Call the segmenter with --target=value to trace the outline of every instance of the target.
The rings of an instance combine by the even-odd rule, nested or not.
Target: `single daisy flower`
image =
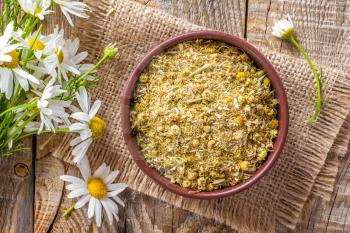
[[[295,31],[293,22],[292,21],[290,16],[288,15],[287,14],[287,19],[279,20],[281,21],[276,22],[272,28],[272,34],[277,37],[284,40],[289,39],[290,36],[293,35],[294,31]]]
[[[50,8],[51,2],[50,0],[18,0],[19,3],[24,12],[25,12],[31,15],[40,19],[41,20],[43,20],[45,15],[47,15],[55,11],[49,10],[48,9]]]
[[[37,94],[41,97],[37,102],[37,107],[40,111],[40,117],[41,123],[38,132],[39,134],[45,128],[46,130],[50,130],[54,132],[58,124],[64,123],[69,116],[69,114],[65,112],[65,108],[70,107],[70,101],[66,101],[55,99],[54,98],[61,94],[66,92],[66,90],[62,90],[60,85],[54,85],[55,81],[54,79],[51,79],[47,85],[42,93]]]
[[[104,209],[110,224],[113,224],[113,217],[119,222],[118,212],[119,210],[117,204],[118,204],[124,207],[124,203],[117,195],[124,191],[128,186],[124,183],[113,183],[120,171],[110,171],[110,167],[104,163],[91,175],[90,165],[86,157],[77,165],[83,178],[84,179],[68,175],[59,176],[62,180],[71,183],[66,186],[66,189],[72,191],[68,194],[68,198],[75,198],[80,197],[80,199],[65,212],[64,216],[66,216],[75,209],[78,209],[84,206],[88,203],[88,217],[91,218],[95,215],[95,220],[98,227],[101,227],[102,217],[102,209]]]
[[[17,83],[26,91],[29,91],[29,86],[28,81],[33,82],[31,83],[39,84],[39,80],[35,77],[20,67],[20,59],[19,54],[17,50],[20,46],[20,44],[11,44],[11,40],[13,31],[13,22],[10,22],[5,29],[4,34],[0,38],[0,92],[5,93],[6,98],[10,99],[12,95],[14,87]]]
[[[88,16],[85,11],[89,11],[88,6],[84,3],[79,1],[69,0],[53,0],[54,3],[58,4],[62,12],[71,26],[74,26],[74,24],[70,14],[83,18],[88,18]]]
[[[70,131],[74,132],[78,132],[80,135],[72,140],[70,144],[73,148],[72,154],[76,163],[82,160],[85,156],[93,140],[96,140],[102,136],[105,132],[107,128],[105,122],[100,118],[96,115],[101,105],[101,101],[97,99],[91,107],[90,98],[85,88],[80,86],[79,91],[76,95],[77,100],[81,109],[76,108],[72,108],[74,113],[70,116],[79,122],[74,123],[69,126]]]
[[[64,81],[68,81],[69,75],[71,73],[75,75],[79,75],[81,74],[78,68],[80,63],[88,56],[88,52],[83,52],[77,53],[79,48],[79,39],[75,39],[74,41],[68,40],[64,41],[63,46],[60,39],[56,46],[49,43],[53,49],[52,53],[43,59],[43,63],[47,70],[49,74],[53,76],[55,79],[57,76],[60,81],[63,76]],[[46,52],[44,49],[44,54]]]
[[[19,35],[16,36],[16,40],[17,38],[21,43],[23,48],[29,49],[31,48],[36,58],[39,60],[41,59],[44,52],[45,47],[46,49],[46,44],[48,40],[48,38],[42,35],[39,35],[35,40],[36,35],[32,34],[34,35],[30,35],[25,39],[24,39]]]
[[[277,37],[283,40],[287,40],[291,42],[299,51],[304,57],[305,59],[308,63],[312,71],[313,75],[315,79],[316,89],[317,94],[315,100],[315,109],[313,115],[308,119],[307,123],[310,125],[314,123],[317,119],[319,116],[321,112],[322,100],[322,89],[321,76],[318,72],[315,66],[307,53],[294,36],[295,28],[294,30],[294,25],[289,15],[287,15],[287,19],[284,19],[277,22],[272,28],[272,34]]]

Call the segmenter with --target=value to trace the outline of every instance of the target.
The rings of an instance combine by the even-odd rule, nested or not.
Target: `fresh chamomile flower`
[[[40,111],[40,117],[41,123],[38,132],[39,134],[45,128],[46,130],[50,130],[54,132],[58,124],[64,123],[69,116],[69,114],[65,112],[65,108],[70,107],[70,101],[66,101],[55,99],[54,98],[61,94],[67,92],[62,89],[60,85],[54,85],[55,81],[54,79],[51,79],[44,89],[42,93],[37,94],[41,97],[37,102],[37,107]]]
[[[74,41],[68,40],[64,41],[63,45],[58,43],[55,45],[50,45],[53,49],[52,53],[43,59],[43,63],[47,70],[49,74],[53,76],[54,78],[58,77],[59,80],[63,79],[68,82],[69,73],[76,75],[80,75],[80,71],[78,69],[80,61],[81,62],[88,56],[88,52],[83,52],[77,53],[79,48],[79,39],[75,39]]]
[[[36,37],[35,33],[31,35],[30,35],[25,39],[24,39],[19,35],[16,36],[16,39],[20,41],[22,45],[22,47],[28,49],[32,49],[35,56],[39,61],[41,59],[43,54],[46,47],[47,41],[48,43],[48,39],[46,36],[40,35]]]
[[[314,114],[308,119],[307,123],[310,125],[314,123],[318,118],[321,112],[322,100],[322,84],[321,79],[322,69],[320,73],[316,68],[306,51],[294,36],[295,28],[290,16],[288,15],[287,14],[287,19],[281,20],[276,23],[275,24],[272,28],[272,34],[277,37],[283,40],[287,40],[291,42],[299,51],[304,57],[308,63],[313,73],[315,80],[317,94],[316,98],[316,102]]]
[[[0,92],[5,93],[6,98],[10,99],[12,95],[14,87],[17,83],[26,91],[29,91],[29,86],[28,81],[33,82],[31,83],[39,84],[39,80],[35,77],[20,67],[20,59],[19,54],[17,50],[20,46],[20,44],[11,44],[11,40],[13,31],[13,22],[10,22],[7,26],[4,33],[0,38]]]
[[[104,209],[110,224],[113,224],[113,217],[119,222],[118,211],[118,204],[124,207],[124,202],[117,196],[126,189],[127,185],[123,183],[113,183],[120,171],[110,171],[110,167],[103,163],[92,175],[91,172],[90,165],[86,157],[77,165],[80,171],[83,179],[68,175],[59,176],[62,180],[71,183],[66,186],[66,189],[72,191],[68,194],[68,198],[75,198],[80,197],[80,199],[76,202],[71,210],[65,213],[65,215],[69,214],[72,210],[81,208],[88,203],[88,217],[91,218],[95,215],[95,220],[98,227],[101,227],[102,217],[102,209]]]
[[[90,98],[85,88],[86,87],[80,87],[78,93],[76,93],[76,97],[81,109],[73,109],[74,113],[70,117],[80,122],[71,124],[69,127],[70,131],[74,132],[78,132],[80,135],[72,140],[70,144],[73,148],[72,154],[74,157],[74,162],[78,162],[82,160],[85,156],[93,140],[100,138],[105,132],[107,128],[105,122],[100,118],[96,114],[99,109],[101,105],[101,100],[96,100],[90,109]]]
[[[79,1],[71,0],[52,0],[57,4],[58,4],[62,12],[71,26],[74,26],[74,24],[70,14],[83,18],[88,18],[88,16],[85,11],[89,11],[88,6],[84,3]]]
[[[55,11],[49,10],[51,4],[51,0],[18,0],[19,3],[24,12],[25,12],[35,17],[37,17],[41,20],[43,20],[45,15],[47,15]]]
[[[288,39],[294,32],[295,31],[293,23],[290,16],[288,15],[287,14],[287,19],[279,20],[281,21],[276,22],[272,28],[272,34],[277,37],[284,40]]]

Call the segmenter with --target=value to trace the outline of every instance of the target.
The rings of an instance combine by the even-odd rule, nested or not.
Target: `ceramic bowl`
[[[220,198],[233,195],[249,188],[256,183],[271,170],[276,161],[279,157],[286,139],[288,127],[288,106],[286,94],[283,86],[278,74],[268,59],[253,46],[249,43],[239,38],[222,32],[214,31],[196,31],[187,33],[173,37],[159,44],[149,51],[140,61],[133,70],[125,84],[121,100],[121,125],[124,139],[128,149],[134,161],[143,172],[153,180],[165,188],[177,194],[187,197],[192,198],[209,199]],[[138,147],[130,126],[129,112],[135,85],[139,76],[145,67],[149,64],[153,57],[163,52],[174,45],[186,41],[195,39],[210,39],[224,42],[240,48],[248,54],[256,63],[256,65],[267,73],[279,103],[277,107],[278,109],[279,130],[278,135],[274,142],[274,146],[273,151],[269,153],[267,159],[251,178],[234,186],[212,191],[195,192],[172,183],[154,169],[149,167]]]

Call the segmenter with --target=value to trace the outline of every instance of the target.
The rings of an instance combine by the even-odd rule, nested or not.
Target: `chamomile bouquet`
[[[75,162],[79,162],[83,157],[92,141],[102,135],[106,128],[104,121],[95,115],[102,102],[98,101],[90,108],[90,102],[87,90],[99,81],[95,71],[105,60],[115,58],[117,51],[114,45],[107,45],[100,60],[95,64],[89,64],[83,63],[89,53],[79,51],[79,39],[65,40],[64,31],[56,27],[49,36],[42,33],[46,17],[53,13],[53,6],[57,5],[72,27],[74,25],[72,15],[79,17],[87,18],[89,9],[86,4],[78,1],[68,0],[6,0],[1,2],[0,39],[0,156],[9,155],[24,148],[21,142],[22,139],[30,135],[46,132],[78,132],[80,136],[71,142],[74,147]]]
[[[48,132],[54,133],[59,132],[74,133],[78,136],[71,141],[73,160],[81,172],[83,179],[67,175],[59,176],[62,180],[72,183],[65,187],[71,191],[67,198],[81,198],[65,212],[64,216],[88,203],[88,214],[89,218],[95,217],[97,225],[101,226],[102,209],[104,209],[110,223],[113,224],[113,218],[118,219],[118,209],[117,204],[124,205],[123,201],[117,196],[128,186],[122,183],[113,183],[119,171],[111,171],[109,166],[103,163],[95,172],[91,173],[89,162],[86,155],[92,142],[102,136],[106,130],[106,123],[96,115],[101,105],[100,99],[92,103],[87,89],[97,84],[98,80],[96,73],[97,68],[107,59],[114,59],[117,54],[117,49],[113,43],[106,46],[99,61],[95,64],[83,63],[89,53],[79,50],[79,39],[65,40],[64,31],[56,27],[51,34],[45,35],[42,32],[45,22],[45,18],[54,13],[53,9],[60,9],[70,25],[74,26],[72,15],[77,17],[88,18],[89,7],[82,2],[74,0],[2,0],[0,4],[0,147],[0,158],[25,149],[21,141],[28,136]]]

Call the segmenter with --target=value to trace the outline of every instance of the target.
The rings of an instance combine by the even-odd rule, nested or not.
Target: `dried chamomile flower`
[[[267,158],[269,152],[273,147],[273,140],[277,137],[278,125],[276,105],[277,101],[271,88],[270,81],[264,71],[257,68],[249,56],[237,48],[221,42],[209,40],[195,40],[181,43],[156,56],[140,76],[134,94],[134,100],[130,115],[132,127],[137,139],[137,143],[150,166],[158,170],[161,174],[172,182],[194,191],[211,191],[226,187],[235,185],[251,177]]]

